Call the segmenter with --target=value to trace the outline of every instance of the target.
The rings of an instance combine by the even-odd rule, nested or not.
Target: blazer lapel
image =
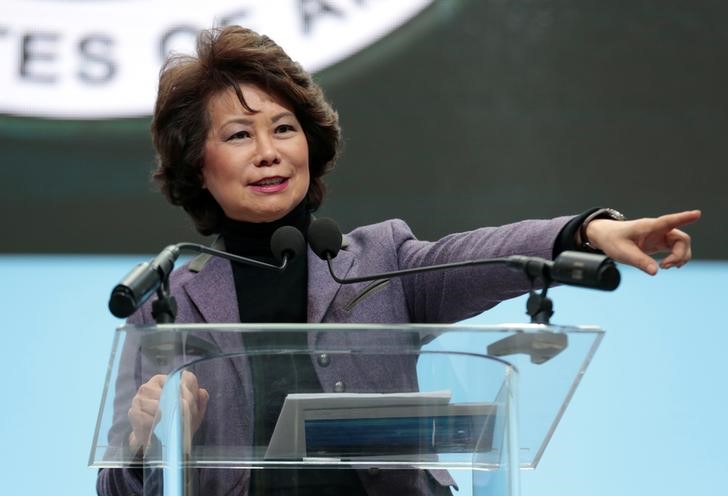
[[[239,323],[239,311],[230,262],[214,257],[207,261],[196,276],[184,285],[184,289],[202,317],[202,322],[211,324],[220,323]],[[312,324],[321,323],[341,287],[331,276],[326,263],[308,249],[308,298],[307,321]],[[347,251],[342,249],[331,263],[338,277],[346,277],[351,269],[355,256]],[[240,349],[240,342],[236,333],[215,332],[211,336],[221,350]],[[312,347],[316,342],[316,332],[308,335],[308,342]]]
[[[239,311],[230,262],[215,257],[211,257],[195,268],[200,271],[183,287],[206,323],[239,323]],[[341,286],[332,279],[326,262],[322,260],[308,248],[308,300],[307,323],[321,323]],[[346,248],[348,237],[344,236],[342,249],[332,261],[332,265],[337,276],[346,277],[354,261],[354,256]]]
[[[337,294],[342,285],[333,280],[329,271],[327,262],[321,259],[310,249],[308,251],[308,270],[309,274],[308,287],[308,323],[318,323],[322,322],[327,311]],[[332,264],[334,271],[338,277],[346,277],[354,261],[354,256],[349,252],[341,250],[337,256],[332,260]]]
[[[341,287],[332,277],[329,271],[327,262],[321,259],[309,248],[308,253],[308,270],[309,274],[308,285],[308,317],[307,322],[311,324],[317,324],[322,322],[328,309],[332,303]],[[334,271],[338,277],[346,277],[354,261],[354,255],[342,249],[332,261]],[[307,338],[309,349],[315,349],[320,332],[309,332]]]
[[[225,260],[213,257],[202,268],[199,273],[183,286],[188,295],[202,316],[204,323],[239,323],[239,310],[234,285],[231,264]]]
[[[214,257],[209,259],[195,276],[183,286],[189,297],[200,313],[203,323],[215,324],[220,323],[239,323],[240,319],[237,298],[235,290],[231,266],[229,261]],[[222,352],[229,352],[235,350],[244,350],[239,334],[235,332],[218,332],[207,333]],[[240,377],[248,377],[244,372],[248,369],[247,358],[243,357],[239,359],[233,359],[232,363]],[[243,380],[244,385],[248,386],[248,381]]]

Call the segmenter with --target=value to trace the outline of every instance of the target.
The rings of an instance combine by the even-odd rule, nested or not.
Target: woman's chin
[[[268,223],[277,221],[284,217],[293,210],[293,207],[289,208],[285,208],[266,210],[262,211],[241,213],[227,214],[228,217],[234,220],[239,221],[253,223]]]

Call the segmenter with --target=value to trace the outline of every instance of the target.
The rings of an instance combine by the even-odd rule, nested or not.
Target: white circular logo
[[[208,0],[201,2],[185,2],[164,0],[4,0],[0,23],[0,113],[42,117],[85,119],[150,115],[156,92],[159,67],[170,51],[189,53],[193,50],[196,33],[201,29],[232,24],[243,25],[270,36],[309,71],[314,72],[346,58],[392,31],[421,11],[434,0],[253,0],[246,1]]]

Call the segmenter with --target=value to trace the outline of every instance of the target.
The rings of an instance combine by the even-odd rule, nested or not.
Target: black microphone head
[[[159,286],[161,282],[160,276],[157,270],[148,262],[143,262],[134,267],[130,273],[126,275],[122,281],[114,287],[111,294],[108,306],[112,314],[119,318],[126,318],[133,314],[151,295]]]
[[[553,280],[564,283],[609,291],[616,289],[619,285],[621,278],[620,274],[613,260],[603,255],[590,253],[571,251],[564,251],[555,259],[551,268],[551,276]]]
[[[306,249],[306,243],[301,232],[296,228],[292,226],[283,226],[275,230],[270,241],[271,250],[278,263],[283,263],[284,258],[290,261],[296,257],[304,254]]]
[[[603,264],[600,269],[600,273],[598,278],[601,283],[599,289],[610,291],[615,290],[619,285],[621,281],[621,275],[613,260],[607,258],[608,262]]]
[[[341,248],[343,241],[343,236],[336,222],[329,218],[317,218],[311,222],[308,231],[308,241],[315,254],[321,259],[326,260],[328,254],[331,258],[336,257]]]
[[[133,314],[137,310],[138,306],[135,296],[129,288],[119,285],[113,289],[109,300],[108,307],[111,313],[118,318],[126,318]]]

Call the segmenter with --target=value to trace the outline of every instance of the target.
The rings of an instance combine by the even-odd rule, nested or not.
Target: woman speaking
[[[217,234],[220,246],[236,255],[270,260],[270,237],[278,227],[290,224],[306,234],[312,215],[326,196],[322,177],[333,169],[342,140],[337,115],[310,76],[270,39],[240,26],[204,31],[198,37],[196,56],[172,56],[162,68],[151,131],[159,162],[154,175],[169,202],[183,207],[203,235]],[[530,289],[526,278],[505,268],[483,267],[420,274],[392,280],[377,291],[358,298],[361,286],[337,284],[331,277],[326,264],[309,251],[308,256],[296,257],[285,272],[267,271],[214,258],[196,260],[172,272],[169,288],[178,305],[178,323],[448,323],[466,319]],[[680,267],[691,258],[690,237],[678,228],[701,217],[698,210],[627,221],[609,209],[594,209],[579,215],[546,220],[533,220],[449,235],[435,242],[419,241],[401,219],[353,229],[334,261],[337,274],[350,277],[435,264],[520,254],[552,259],[564,250],[599,250],[617,261],[635,266],[652,275],[659,269],[651,254],[665,252],[661,268]],[[314,359],[250,359],[243,374],[214,379],[190,373],[183,374],[183,394],[196,434],[207,436],[206,444],[222,443],[214,436],[235,435],[255,445],[267,444],[284,397],[263,386],[274,382],[285,385],[280,390],[339,392],[388,381],[407,389],[415,370],[408,363],[384,377],[374,369],[370,374],[337,369]],[[451,478],[442,471],[385,471],[376,475],[366,470],[299,471],[289,470],[200,470],[197,479],[200,494],[450,494]],[[126,347],[116,393],[113,433],[134,452],[140,452],[149,440],[166,375],[145,376],[138,367],[137,350]],[[142,494],[144,482],[141,469],[101,469],[97,483],[98,493],[107,496]],[[135,325],[153,324],[150,305],[145,305],[128,320]],[[224,433],[211,427],[242,417],[249,428],[231,426]],[[274,335],[243,346],[263,345]],[[248,391],[242,400],[232,392]]]

